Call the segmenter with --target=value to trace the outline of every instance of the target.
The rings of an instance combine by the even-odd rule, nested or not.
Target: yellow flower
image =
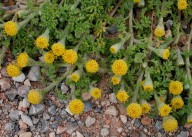
[[[126,102],[128,100],[129,96],[126,91],[122,90],[119,90],[116,96],[119,102]]]
[[[187,4],[188,5],[186,0],[178,0],[178,8],[179,10],[183,10],[187,8]]]
[[[11,36],[15,36],[16,35],[18,31],[18,27],[16,23],[12,21],[9,21],[4,24],[4,29],[7,35]]]
[[[141,105],[143,114],[144,113],[149,113],[150,109],[151,111],[151,106],[150,105],[147,101],[143,100],[141,100]]]
[[[15,77],[19,76],[21,72],[19,67],[15,65],[11,64],[9,64],[6,69],[7,74],[11,77]]]
[[[45,62],[48,64],[49,64],[53,63],[55,59],[55,55],[51,52],[46,52],[43,57]]]
[[[166,49],[163,51],[162,58],[166,60],[169,58],[170,54],[170,53],[169,49]]]
[[[30,90],[27,97],[29,102],[32,104],[40,104],[42,100],[43,97],[42,96],[41,92],[37,90]]]
[[[144,91],[152,91],[153,90],[153,86],[151,85],[143,85]]]
[[[143,87],[144,91],[152,91],[153,89],[153,84],[152,80],[150,76],[150,73],[148,72],[146,72],[146,77],[144,81]]]
[[[161,25],[157,25],[157,27],[156,27],[154,32],[155,36],[160,37],[164,36],[165,35],[165,31],[163,26]]]
[[[188,124],[192,124],[192,114],[191,114],[187,116],[187,122]]]
[[[139,3],[141,1],[139,0],[134,0],[134,3]]]
[[[173,97],[173,99],[171,101],[171,106],[176,109],[179,109],[183,107],[184,103],[184,102],[181,97],[182,96],[177,96]]]
[[[165,131],[170,132],[171,132],[175,131],[178,127],[178,123],[176,119],[172,116],[167,116],[163,118],[163,124],[162,125]]]
[[[77,52],[75,50],[71,49],[67,50],[66,50],[64,54],[63,56],[62,54],[62,59],[68,64],[75,64],[78,58]]]
[[[121,80],[121,76],[118,76],[114,75],[111,80],[112,84],[115,85],[119,84]]]
[[[21,68],[26,67],[29,59],[29,57],[27,53],[20,53],[17,57],[17,66],[19,66]]]
[[[72,81],[77,82],[79,81],[80,77],[79,73],[77,72],[75,72],[71,74],[71,77]]]
[[[92,60],[87,61],[85,65],[86,71],[90,73],[94,73],[98,72],[99,68],[99,66],[97,62],[97,61],[92,59]]]
[[[132,118],[139,118],[141,116],[142,112],[142,106],[141,108],[140,104],[136,103],[130,103],[132,104],[128,105],[127,110],[128,117],[129,116]]]
[[[178,95],[182,93],[183,89],[183,84],[179,81],[171,81],[169,84],[169,92],[173,94],[174,95]]]
[[[48,38],[44,36],[39,36],[36,40],[36,46],[39,48],[43,49],[47,48],[49,43],[48,42]]]
[[[65,46],[63,44],[59,43],[54,43],[51,48],[53,52],[56,56],[60,56],[64,54],[65,50]]]
[[[121,59],[117,60],[115,60],[112,65],[112,71],[115,75],[120,76],[125,75],[127,73],[128,69],[128,67],[125,61]]]
[[[102,93],[101,89],[97,88],[92,88],[94,89],[91,89],[90,93],[91,91],[91,95],[95,100],[101,98],[101,91]]]
[[[79,99],[75,99],[69,102],[69,109],[72,114],[79,114],[83,112],[84,108],[84,103]]]
[[[158,106],[159,115],[163,117],[166,116],[168,116],[171,111],[172,108],[168,105],[164,103],[162,103],[159,105]]]
[[[167,96],[165,95],[160,96],[159,98],[161,102],[165,102],[167,98]]]
[[[170,50],[168,49],[157,49],[149,46],[148,48],[152,51],[158,56],[165,60],[167,60],[169,58],[170,54]]]
[[[125,41],[123,39],[122,41],[111,46],[110,49],[111,53],[115,54],[116,53],[118,52],[123,45]]]

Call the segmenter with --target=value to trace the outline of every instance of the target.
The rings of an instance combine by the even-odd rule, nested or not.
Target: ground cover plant
[[[113,0],[79,0],[75,1],[63,0],[44,1],[28,0],[25,8],[10,13],[1,11],[0,38],[1,43],[0,64],[6,67],[7,74],[11,77],[17,77],[23,73],[32,66],[40,66],[42,74],[41,81],[46,87],[42,89],[30,89],[27,96],[29,103],[34,104],[43,103],[43,98],[50,90],[54,90],[56,95],[59,99],[70,100],[68,108],[72,114],[79,115],[84,111],[84,104],[81,98],[83,93],[89,92],[94,100],[100,99],[104,90],[98,87],[98,82],[106,75],[110,75],[110,92],[114,92],[118,101],[126,106],[127,116],[134,119],[139,118],[143,115],[148,115],[151,117],[161,116],[163,120],[163,127],[165,131],[170,132],[177,130],[179,122],[192,124],[192,90],[191,67],[191,53],[192,26],[191,22],[192,16],[192,2],[184,0],[151,0],[147,1],[143,0],[121,0],[117,1]],[[62,95],[57,87],[64,79],[70,88],[70,94]],[[3,61],[7,49],[10,49],[15,59],[7,63]],[[112,34],[112,30],[116,32]]]

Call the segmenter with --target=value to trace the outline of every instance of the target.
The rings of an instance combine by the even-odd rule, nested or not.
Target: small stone
[[[101,131],[101,135],[104,137],[109,135],[109,130],[106,128],[102,128]]]
[[[181,131],[179,135],[176,136],[179,137],[188,137],[189,136],[189,132],[187,131]]]
[[[55,132],[51,132],[50,134],[49,132],[49,137],[55,137]]]
[[[113,93],[109,95],[109,99],[111,103],[117,103],[117,101],[115,93]]]
[[[40,67],[38,66],[33,66],[29,72],[27,76],[30,81],[38,81],[40,77]]]
[[[110,125],[103,125],[103,127],[109,129],[110,127]]]
[[[120,115],[120,120],[121,118],[122,123],[126,124],[127,122],[127,116],[124,115]]]
[[[116,25],[114,25],[110,26],[108,29],[107,27],[107,32],[112,33],[110,34],[114,34],[118,32],[117,27]]]
[[[161,130],[162,128],[162,122],[158,121],[155,123],[155,127],[157,130]]]
[[[82,99],[85,101],[89,100],[91,98],[91,94],[88,92],[84,92],[82,95]]]
[[[86,112],[90,112],[88,111],[92,110],[92,103],[88,102],[86,102],[84,103],[85,107],[84,111]]]
[[[39,121],[40,120],[34,117],[32,117],[33,124],[37,124]]]
[[[31,86],[31,84],[29,80],[30,79],[26,79],[24,82],[24,85],[29,86]]]
[[[30,132],[24,132],[26,133],[22,133],[18,136],[21,137],[32,137],[32,133]]]
[[[140,120],[136,119],[135,120],[134,125],[138,128],[139,128],[141,124]]]
[[[60,134],[64,132],[64,130],[65,132],[67,128],[62,126],[58,126],[57,129],[56,134]]]
[[[43,112],[45,108],[45,106],[41,104],[37,104],[39,105],[32,105],[30,106],[29,115],[35,115],[39,114]]]
[[[95,123],[96,119],[89,116],[88,116],[85,121],[86,126],[89,127]]]
[[[1,91],[5,91],[11,88],[11,85],[9,80],[5,78],[1,78],[3,79],[0,79],[0,89]]]
[[[143,117],[141,120],[141,123],[146,126],[151,124],[152,120],[151,119],[147,117]]]
[[[19,120],[19,126],[21,130],[26,131],[27,127],[27,125],[22,121],[24,120]]]
[[[85,137],[78,131],[76,131],[76,137]]]
[[[67,93],[67,92],[69,89],[64,82],[61,84],[61,90],[63,94]]]
[[[125,107],[121,104],[117,104],[116,106],[119,111],[120,114],[123,115],[127,115],[126,108],[127,107]]]
[[[112,115],[113,116],[117,116],[118,115],[118,111],[115,106],[110,106],[105,112],[105,114]]]
[[[8,98],[10,101],[14,101],[15,98],[17,94],[17,90],[13,88],[12,88],[7,92],[6,93],[6,94]]]
[[[140,137],[148,137],[142,132],[141,132]]]
[[[117,132],[121,133],[123,130],[123,128],[119,128],[118,127]]]
[[[14,121],[17,120],[19,120],[19,115],[18,110],[12,110],[9,115],[10,119]]]
[[[1,70],[1,74],[6,77],[10,77],[9,76],[6,71],[6,67],[3,67]]]
[[[33,123],[30,117],[26,115],[21,115],[21,120],[22,118],[23,122],[32,127],[33,125]]]
[[[30,90],[29,86],[25,85],[21,85],[18,89],[18,95],[23,97],[27,96],[28,91]]]
[[[145,127],[143,130],[146,134],[148,131]]]
[[[22,72],[19,76],[11,78],[15,81],[18,82],[23,82],[25,80],[25,76]]]
[[[77,128],[78,127],[74,125],[70,123],[66,125],[67,128],[65,132],[69,134],[70,136]]]
[[[30,104],[30,103],[27,98],[24,98],[22,103],[24,108],[29,108]]]
[[[49,113],[48,115],[45,111],[43,114],[43,119],[47,120],[50,119]]]
[[[14,130],[15,124],[13,123],[6,123],[5,126],[5,130],[9,132],[13,130]]]
[[[48,121],[47,121],[43,119],[41,119],[41,130],[39,130],[43,133],[47,132],[49,128],[49,124]]]
[[[52,106],[48,108],[48,112],[52,115],[55,115],[56,113],[56,107],[54,106]]]

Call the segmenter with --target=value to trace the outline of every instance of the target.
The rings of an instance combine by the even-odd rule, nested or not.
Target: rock
[[[127,107],[125,107],[121,104],[117,104],[116,106],[119,111],[120,114],[123,115],[127,115],[126,108]]]
[[[32,117],[33,124],[37,124],[39,121],[40,120],[34,117]]]
[[[65,132],[69,134],[70,136],[77,128],[77,126],[76,126],[71,123],[70,123],[68,124],[67,124],[66,128],[67,128]]]
[[[58,126],[57,129],[56,134],[60,134],[64,132],[64,130],[65,132],[67,128],[62,126]]]
[[[22,133],[18,136],[21,137],[32,137],[32,133],[30,132],[24,132],[26,133]]]
[[[102,128],[100,133],[102,133],[100,134],[104,137],[109,135],[109,130],[106,128]]]
[[[33,123],[30,117],[26,115],[21,115],[21,119],[24,120],[22,121],[31,127],[33,126]]]
[[[43,104],[39,104],[37,105],[32,105],[30,106],[29,115],[36,115],[42,113],[44,111],[45,107]]]
[[[109,95],[109,101],[112,103],[117,103],[116,95],[113,93]]]
[[[117,27],[116,25],[113,25],[107,28],[107,32],[112,33],[110,34],[114,34],[118,32]]]
[[[135,126],[135,127],[139,128],[141,124],[140,120],[136,119],[135,120],[134,124]]]
[[[148,137],[142,132],[141,132],[140,137]]]
[[[19,76],[11,78],[15,81],[18,82],[23,82],[25,80],[25,76],[22,72]]]
[[[118,111],[115,106],[110,106],[105,112],[105,114],[112,115],[113,116],[117,116],[118,115]]]
[[[40,77],[40,67],[38,66],[33,66],[29,72],[27,76],[30,81],[38,81]]]
[[[24,82],[24,85],[29,86],[31,86],[31,84],[29,80],[30,79],[26,79]]]
[[[78,131],[76,131],[76,137],[85,137]]]
[[[13,129],[14,131],[15,124],[13,123],[6,123],[5,126],[5,130],[8,132],[12,131]]]
[[[29,89],[30,90],[29,86],[25,85],[21,85],[18,89],[18,95],[24,97],[26,97],[28,93]]]
[[[89,127],[95,123],[96,119],[89,116],[88,116],[85,121],[85,125],[88,127]]]
[[[5,91],[11,88],[11,85],[9,80],[5,78],[1,78],[3,79],[0,79],[0,89],[1,91]]]
[[[48,121],[47,121],[43,119],[39,120],[41,121],[41,130],[39,130],[43,133],[47,132],[49,129],[49,125]]]
[[[64,82],[61,84],[61,90],[63,94],[67,93],[67,92],[69,89]]]
[[[189,132],[187,131],[181,131],[179,135],[176,136],[179,137],[188,137],[189,136]]]
[[[88,111],[92,110],[92,103],[90,102],[86,102],[84,103],[85,107],[84,111],[86,112],[90,112]]]
[[[88,92],[84,92],[82,95],[82,99],[85,101],[89,100],[91,98],[91,94]]]
[[[158,131],[162,129],[162,122],[158,121],[156,121],[155,126],[155,127]]]
[[[22,121],[24,120],[19,120],[19,126],[21,130],[26,131],[27,127],[27,125]]]
[[[12,110],[9,115],[10,119],[14,121],[17,120],[19,120],[19,115],[18,110]]]
[[[6,71],[6,67],[3,67],[1,70],[1,74],[6,77],[10,77],[9,76]]]
[[[123,130],[123,128],[119,128],[118,127],[117,132],[121,133]]]
[[[120,120],[121,118],[122,123],[126,124],[127,122],[127,116],[124,115],[120,115]]]
[[[10,101],[14,101],[15,98],[17,94],[17,90],[13,88],[12,88],[7,92],[6,93],[6,94],[8,98]]]
[[[45,111],[43,114],[43,119],[47,120],[50,119],[49,113],[48,115]]]
[[[22,103],[24,108],[29,108],[30,104],[30,103],[27,98],[24,98]]]
[[[55,132],[51,132],[50,134],[49,132],[49,137],[55,137]]]
[[[52,115],[55,115],[56,113],[56,107],[54,106],[52,106],[48,108],[48,112]]]
[[[147,117],[143,117],[141,120],[141,123],[146,126],[151,124],[152,120],[151,119]]]

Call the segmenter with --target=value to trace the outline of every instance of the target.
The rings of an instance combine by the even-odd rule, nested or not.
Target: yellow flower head
[[[39,36],[36,40],[36,46],[39,48],[44,49],[48,47],[49,43],[47,42],[49,42],[47,37],[43,36]]]
[[[101,98],[101,91],[102,93],[101,89],[97,88],[92,88],[94,89],[91,89],[90,93],[91,91],[91,95],[95,100]]]
[[[19,66],[21,68],[26,67],[29,59],[29,57],[27,53],[20,53],[17,57],[17,66]]]
[[[154,32],[155,36],[160,37],[164,36],[165,35],[165,31],[163,26],[161,25],[157,25],[157,27],[156,27]]]
[[[188,5],[186,0],[178,0],[178,9],[181,10],[185,10],[187,8],[187,4]]]
[[[150,105],[147,101],[143,100],[141,102],[142,112],[145,113],[149,113],[150,109],[151,111],[151,106]]]
[[[53,63],[55,59],[55,55],[51,52],[46,52],[43,57],[45,62],[45,63],[50,64],[52,64]]]
[[[173,99],[171,101],[171,106],[176,109],[179,109],[183,107],[184,103],[184,102],[181,97],[182,96],[177,96],[173,97]]]
[[[171,132],[175,131],[178,127],[178,123],[176,119],[172,116],[167,116],[163,118],[163,124],[162,122],[163,129],[167,132]]]
[[[170,50],[168,49],[157,49],[149,46],[148,48],[152,51],[158,56],[165,60],[167,60],[169,58],[170,54]]]
[[[71,74],[71,80],[75,82],[78,82],[80,78],[80,76],[78,72],[75,72]]]
[[[123,90],[119,90],[116,96],[119,102],[126,102],[128,100],[129,96],[127,92]]]
[[[141,108],[140,104],[136,103],[130,103],[132,104],[128,105],[127,110],[128,117],[129,116],[132,118],[139,118],[142,114],[142,106]]]
[[[170,54],[170,53],[169,49],[166,49],[163,51],[162,58],[166,60],[169,58]]]
[[[168,116],[171,111],[172,108],[168,105],[164,103],[162,103],[159,105],[158,106],[159,115],[163,117],[166,116]]]
[[[123,45],[124,43],[124,41],[122,41],[120,42],[115,44],[110,47],[111,54],[112,53],[114,54],[118,52]]]
[[[9,21],[5,23],[4,26],[4,30],[8,36],[15,36],[16,35],[18,31],[18,27],[16,23],[12,21]]]
[[[99,68],[99,66],[97,62],[97,61],[92,59],[92,60],[87,61],[85,65],[86,71],[90,73],[94,73],[98,72]]]
[[[120,60],[115,60],[112,65],[112,71],[115,75],[120,76],[125,75],[127,73],[128,69],[128,67],[126,63],[123,59],[118,59]]]
[[[20,75],[21,73],[20,68],[17,66],[13,64],[9,64],[6,69],[7,74],[11,77],[16,77]]]
[[[67,50],[66,50],[64,54],[63,56],[62,54],[62,59],[68,64],[75,64],[78,58],[77,52],[75,50],[71,49]]]
[[[77,114],[77,115],[83,112],[84,108],[84,103],[79,99],[75,99],[69,102],[69,109],[72,114]]]
[[[65,50],[65,46],[63,44],[59,43],[54,43],[51,48],[53,53],[57,56],[60,56],[64,54]]]
[[[151,78],[149,72],[146,72],[146,79],[144,81],[143,87],[144,91],[149,91],[149,92],[153,90],[153,83]]]
[[[171,81],[169,84],[169,92],[173,94],[174,95],[178,95],[182,93],[183,89],[183,84],[179,81]]]
[[[187,122],[188,124],[192,124],[192,114],[191,114],[187,116]]]
[[[159,98],[161,102],[165,102],[167,98],[167,96],[165,95],[160,96]]]
[[[121,76],[118,76],[114,75],[111,79],[112,84],[115,85],[119,84],[121,80]]]
[[[152,91],[153,90],[153,86],[151,85],[145,85],[143,87],[145,92],[146,91]]]
[[[134,0],[134,3],[139,3],[141,1],[139,0]]]
[[[40,104],[43,98],[41,92],[37,90],[30,90],[27,97],[29,102],[32,104]]]

